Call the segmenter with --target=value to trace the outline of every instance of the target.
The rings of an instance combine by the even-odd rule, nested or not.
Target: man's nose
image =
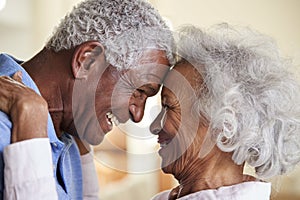
[[[142,120],[144,113],[145,106],[147,98],[147,96],[141,92],[137,91],[134,91],[134,92],[130,99],[129,104],[129,110],[131,117],[132,121],[138,123],[136,122],[140,122]]]

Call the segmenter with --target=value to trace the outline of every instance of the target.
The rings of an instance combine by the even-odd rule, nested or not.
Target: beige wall
[[[0,52],[9,53],[20,59],[25,60],[30,58],[42,48],[50,35],[54,27],[58,24],[60,20],[79,0],[50,0],[52,1],[44,0],[6,0],[6,7],[0,11]]]
[[[296,58],[295,62],[300,65],[300,0],[150,0],[151,3],[158,9],[161,14],[169,19],[175,28],[183,24],[192,24],[204,27],[207,27],[216,23],[225,22],[249,26],[271,36],[277,40],[280,47],[285,54]]]
[[[175,28],[182,24],[188,23],[206,27],[219,22],[227,22],[237,24],[247,25],[252,27],[275,38],[285,54],[295,58],[295,63],[300,66],[300,0],[149,0],[159,11],[162,15],[168,18],[172,23]],[[8,0],[6,8],[0,12],[0,51],[11,53],[22,59],[26,59],[30,57],[40,49],[52,31],[54,26],[58,23],[60,18],[76,3],[81,0],[54,0],[50,1],[44,0]]]

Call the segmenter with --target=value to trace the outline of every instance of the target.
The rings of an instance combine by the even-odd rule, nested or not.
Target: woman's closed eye
[[[179,102],[175,99],[171,100],[169,99],[167,100],[163,100],[162,103],[162,107],[166,109],[167,110],[175,110],[179,108]]]

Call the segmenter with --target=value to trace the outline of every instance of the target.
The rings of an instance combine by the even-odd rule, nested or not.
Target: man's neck
[[[71,61],[72,55],[72,51],[62,51],[57,53],[47,49],[44,49],[35,56],[28,61],[24,62],[22,65],[34,81],[39,89],[41,94],[48,104],[48,108],[52,118],[57,136],[61,136],[61,126],[64,115],[66,105],[70,105],[65,100],[71,99],[72,91],[69,90],[72,84],[72,75],[69,68]]]

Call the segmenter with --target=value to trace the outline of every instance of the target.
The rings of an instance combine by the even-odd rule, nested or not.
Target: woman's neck
[[[230,153],[225,153],[217,149],[217,152],[215,151],[212,152],[203,159],[198,159],[197,161],[191,162],[190,166],[186,166],[185,169],[186,169],[181,175],[177,175],[176,177],[180,185],[172,190],[170,194],[170,199],[178,198],[198,191],[210,189],[216,189],[222,186],[228,186],[251,180],[255,180],[255,178],[253,177],[243,175],[243,165],[237,165],[232,161]]]

